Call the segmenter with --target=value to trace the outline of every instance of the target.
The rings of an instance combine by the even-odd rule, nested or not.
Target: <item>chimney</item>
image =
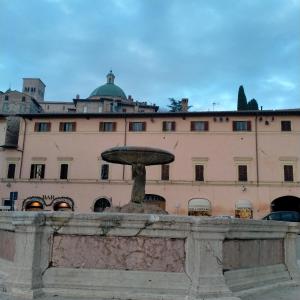
[[[131,95],[128,95],[128,99],[129,101],[133,101],[133,99]]]
[[[188,98],[182,98],[181,103],[181,111],[183,112],[187,112],[188,110]]]
[[[76,96],[76,99],[80,99],[80,95],[78,93]]]

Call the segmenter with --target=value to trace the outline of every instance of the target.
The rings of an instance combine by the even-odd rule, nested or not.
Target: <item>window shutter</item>
[[[169,180],[169,165],[162,165],[161,168],[161,180]]]
[[[74,130],[71,130],[75,132],[76,130],[76,122],[73,122],[72,125],[72,129]]]
[[[208,121],[204,121],[204,130],[207,131],[208,131],[209,127],[209,125]]]
[[[51,129],[51,123],[49,121],[48,126],[48,130],[50,133]]]
[[[195,165],[195,180],[198,181],[204,181],[204,166],[202,165]]]
[[[59,126],[59,130],[60,132],[64,131],[64,123],[62,122],[60,122]]]
[[[191,121],[191,131],[195,131],[195,122],[193,121]]]
[[[166,121],[163,121],[163,126],[162,130],[165,131],[166,131]]]
[[[174,120],[172,123],[172,131],[176,131],[176,123]]]
[[[142,130],[145,131],[146,131],[146,122],[142,122]]]
[[[45,174],[45,164],[42,164],[41,175],[41,177],[39,178],[43,179]]]
[[[99,125],[99,131],[104,131],[104,122],[100,122]]]
[[[239,181],[246,181],[248,180],[247,175],[247,165],[239,165],[238,167],[239,177]]]
[[[247,121],[247,131],[251,131],[251,121]]]
[[[233,131],[237,131],[237,122],[235,121],[232,122],[232,127]]]
[[[293,166],[291,165],[284,165],[284,181],[294,181],[293,170]]]
[[[112,131],[116,131],[117,123],[116,122],[112,122]]]
[[[37,132],[39,131],[39,123],[36,122],[34,127],[34,131]]]
[[[35,166],[36,165],[32,164],[31,165],[30,177],[31,179],[34,178],[34,172]]]
[[[129,131],[133,131],[133,123],[131,122],[129,122]]]

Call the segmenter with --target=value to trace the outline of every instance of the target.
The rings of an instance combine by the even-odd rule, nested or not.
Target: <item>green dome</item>
[[[89,97],[101,96],[102,97],[118,97],[123,99],[127,99],[126,95],[122,89],[118,86],[114,84],[114,79],[115,77],[111,70],[110,72],[107,76],[107,83],[97,88],[91,93]]]
[[[90,95],[90,97],[97,96],[117,97],[119,97],[123,99],[125,99],[127,98],[123,90],[118,86],[112,83],[107,83],[95,89]]]

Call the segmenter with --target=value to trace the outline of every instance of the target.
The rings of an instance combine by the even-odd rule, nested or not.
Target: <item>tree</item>
[[[238,95],[237,110],[247,110],[248,108],[247,98],[246,97],[243,86],[241,85],[239,88]]]
[[[176,112],[187,111],[193,106],[187,106],[186,110],[184,109],[183,108],[182,102],[181,100],[177,100],[173,98],[169,98],[170,104],[169,106],[168,104],[169,111],[172,112]]]
[[[259,110],[258,104],[257,102],[254,98],[248,102],[248,110]]]
[[[170,104],[168,106],[170,112],[177,112],[181,111],[181,101],[179,100],[177,100],[173,98],[169,98]]]

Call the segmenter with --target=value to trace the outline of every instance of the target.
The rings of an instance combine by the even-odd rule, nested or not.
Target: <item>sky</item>
[[[44,0],[0,0],[0,90],[5,91],[9,88],[18,90],[22,90],[22,78],[27,77],[41,78],[46,85],[45,99],[49,101],[71,101],[77,94],[86,99],[94,89],[106,82],[106,75],[111,69],[116,76],[115,83],[136,100],[154,103],[162,108],[167,107],[170,98],[188,98],[193,111],[236,110],[238,87],[243,84],[248,101],[255,98],[264,109],[300,108],[300,0]]]

